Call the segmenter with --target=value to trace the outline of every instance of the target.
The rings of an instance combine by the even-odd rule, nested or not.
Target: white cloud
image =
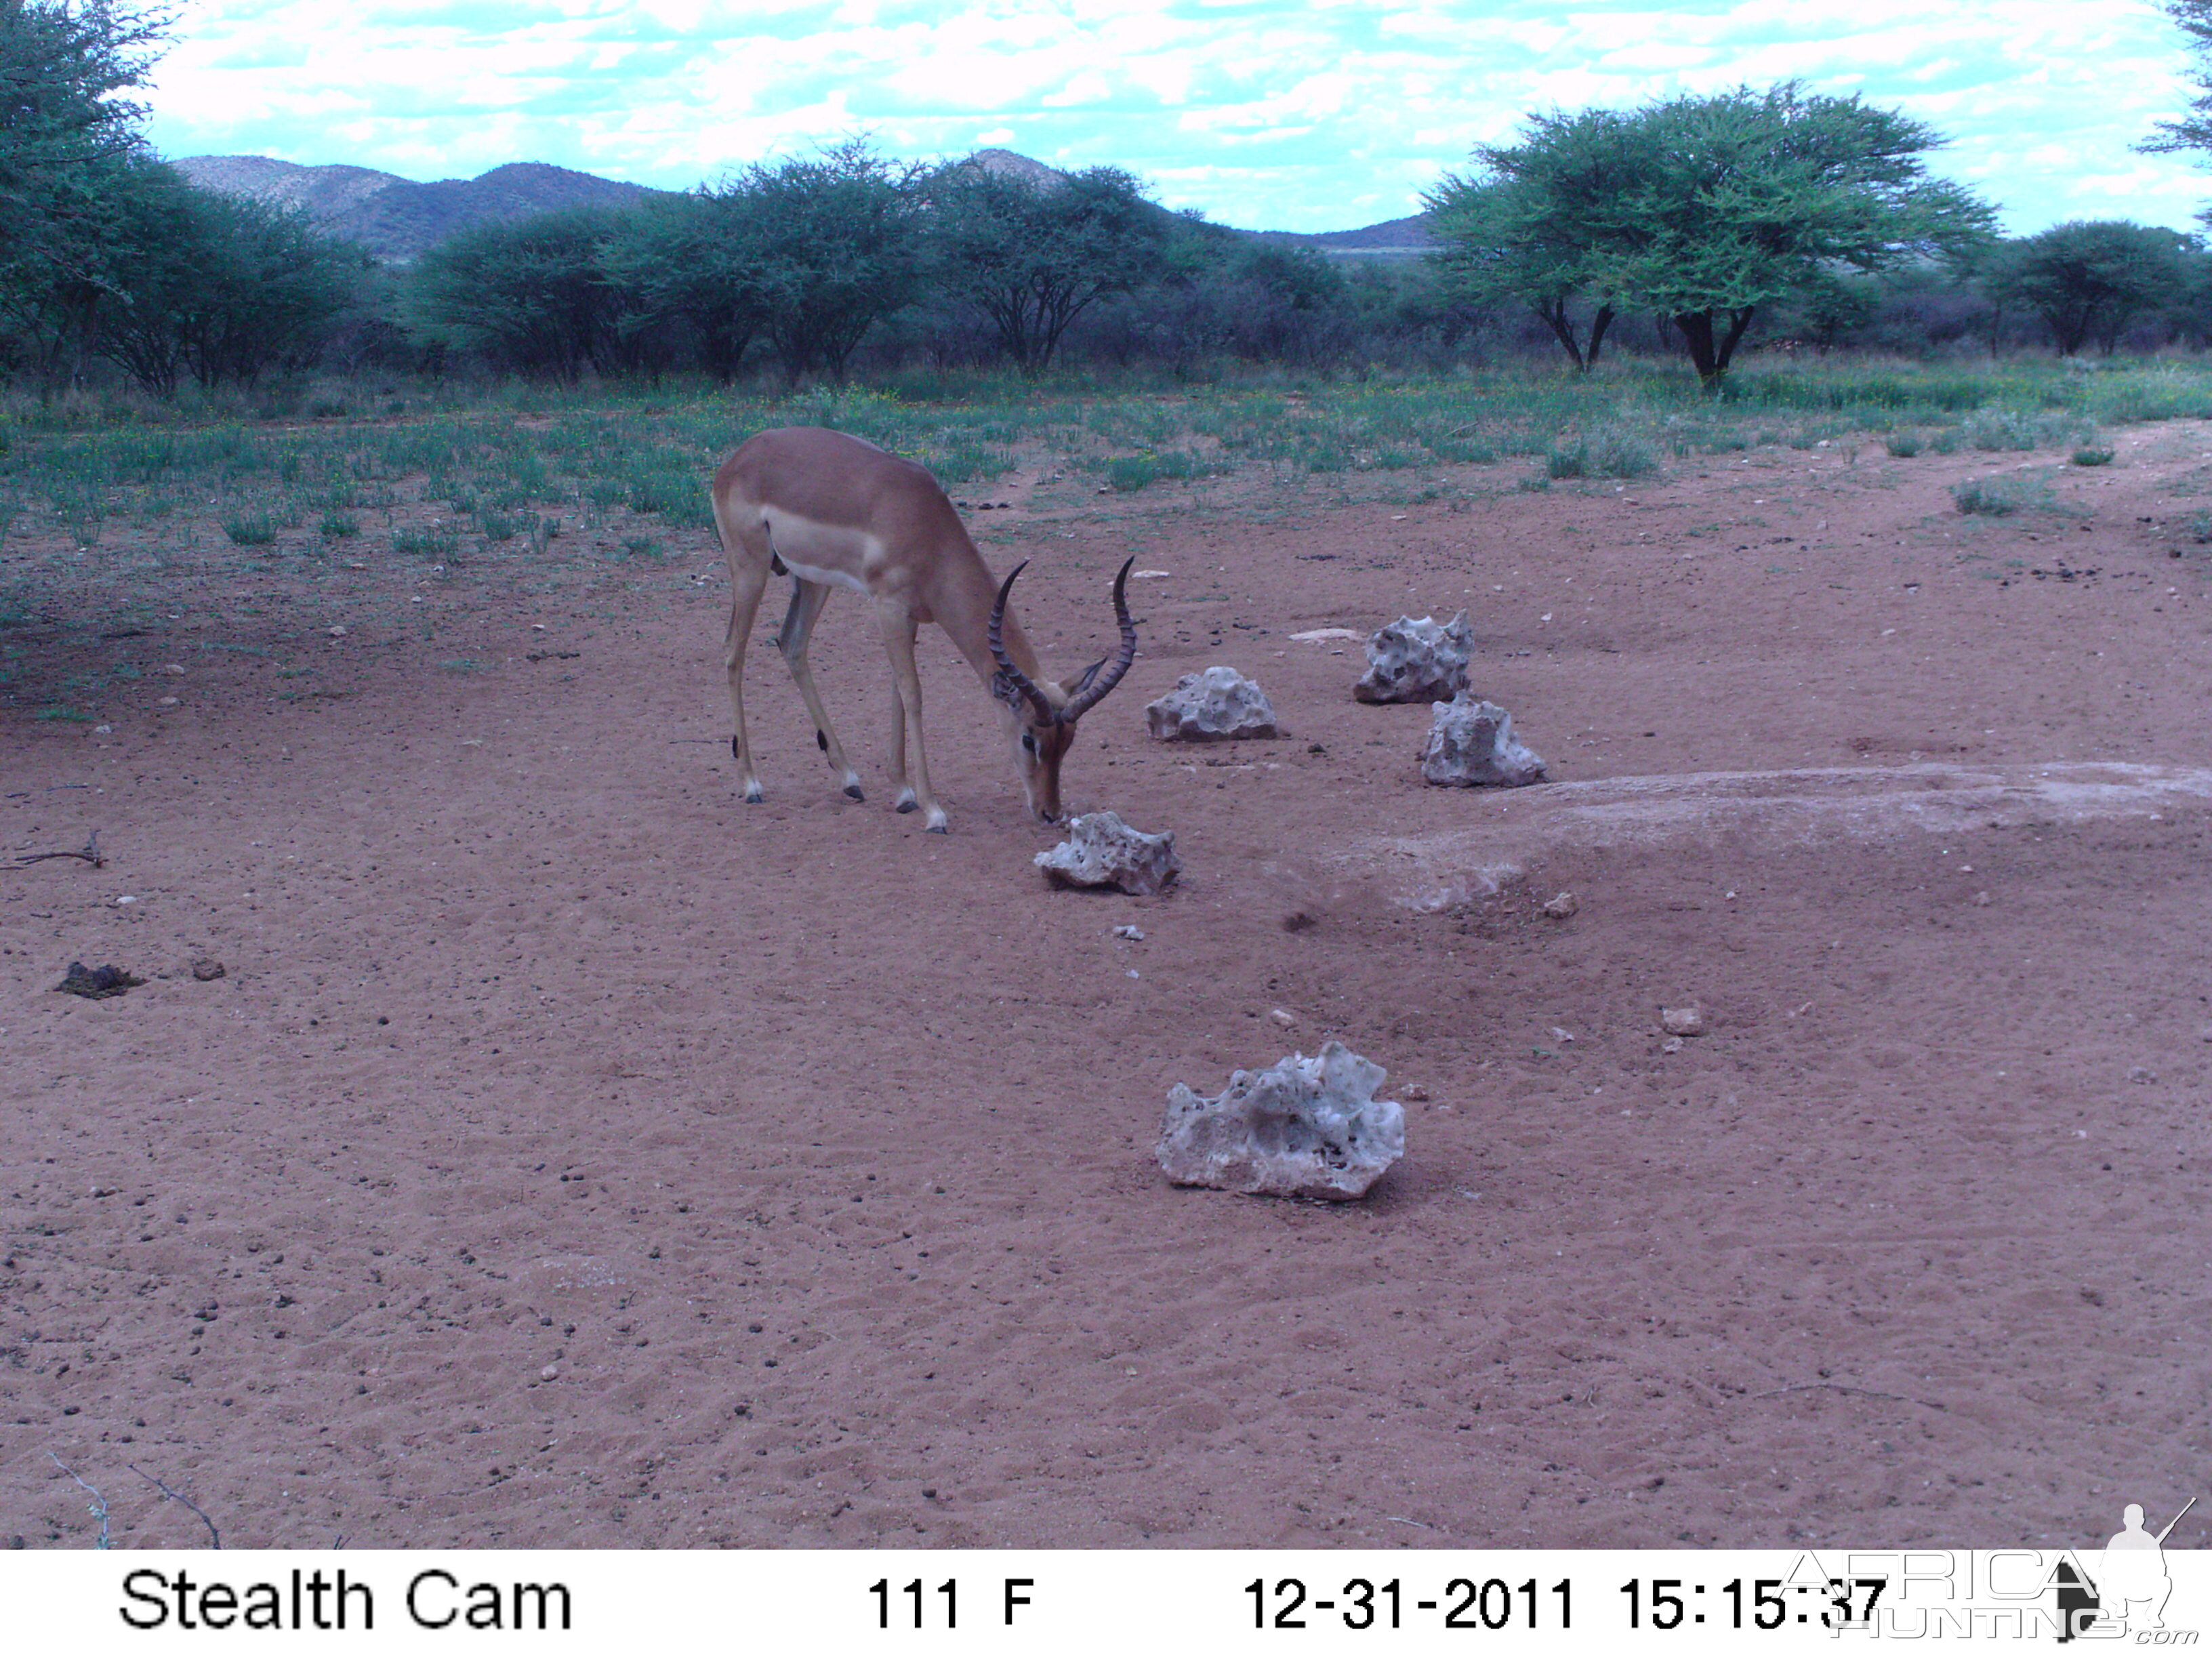
[[[1235,223],[1322,230],[1416,210],[1419,191],[1480,143],[1508,139],[1527,113],[1798,78],[1817,91],[1858,94],[1931,123],[1954,140],[1933,165],[1998,200],[2015,231],[2093,213],[2185,226],[2212,186],[2182,158],[2140,156],[2130,147],[2187,105],[2187,60],[2178,35],[2148,0],[1856,0],[1844,8],[1796,0],[1585,0],[1569,11],[1547,0],[1340,0],[1285,9],[1268,0],[987,0],[957,9],[921,0],[380,0],[342,9],[317,0],[196,0],[156,80],[152,136],[165,154],[258,153],[446,178],[532,158],[677,188],[859,129],[902,154],[938,155],[994,143],[1066,165],[1121,164],[1158,182],[1163,199]]]

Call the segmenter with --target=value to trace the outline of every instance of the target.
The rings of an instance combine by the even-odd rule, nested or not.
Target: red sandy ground
[[[831,605],[814,657],[871,799],[842,801],[774,653],[756,649],[750,706],[769,801],[738,802],[718,659],[722,583],[705,541],[623,584],[363,576],[349,599],[186,558],[158,580],[148,635],[102,641],[104,565],[14,546],[21,621],[0,787],[0,1541],[82,1547],[97,1528],[56,1458],[106,1494],[118,1545],[188,1547],[207,1531],[154,1477],[204,1508],[229,1546],[1569,1546],[2098,1543],[2130,1500],[2160,1516],[2209,1486],[2207,1233],[2207,582],[2191,509],[2212,477],[2212,431],[2169,425],[2125,433],[2114,465],[2057,477],[2066,514],[1966,519],[1948,492],[2021,456],[1887,457],[1875,442],[1682,462],[1665,480],[1519,494],[1501,466],[1485,500],[1413,503],[1147,491],[1132,505],[1024,474],[976,521],[994,567],[1035,557],[1018,599],[1049,665],[1079,665],[1111,641],[1109,574],[1133,550],[1145,653],[1070,760],[1071,800],[1176,834],[1186,879],[1158,900],[1048,890],[986,698],[933,629],[922,663],[948,839],[888,811],[885,666],[860,605]],[[1170,1187],[1151,1158],[1165,1094],[1337,1037],[1385,1066],[1408,1114],[1408,1155],[1363,1203],[1323,1207]],[[1285,636],[1467,607],[1480,641],[1475,674],[1559,781],[1510,795],[1425,788],[1414,764],[1430,710],[1352,702],[1360,653]],[[1291,735],[1212,750],[1150,743],[1144,702],[1213,661],[1257,677]],[[29,713],[73,673],[125,654],[186,667],[100,693],[101,732]],[[70,960],[130,968],[149,982],[102,1002],[56,994]],[[1694,1001],[1710,1028],[1668,1053],[1657,1010]],[[96,829],[106,865],[15,856],[81,847]],[[2203,1505],[2168,1542],[2202,1547]]]

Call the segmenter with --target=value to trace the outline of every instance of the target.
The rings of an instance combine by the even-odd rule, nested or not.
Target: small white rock
[[[1510,715],[1504,708],[1462,691],[1450,703],[1432,703],[1432,726],[1420,758],[1424,781],[1434,785],[1467,787],[1489,786],[1517,787],[1540,781],[1546,775],[1546,762],[1515,738]]]
[[[1547,917],[1555,920],[1564,920],[1574,916],[1578,911],[1578,900],[1571,891],[1562,891],[1541,906],[1541,913]]]
[[[1132,941],[1142,941],[1146,937],[1144,932],[1135,926],[1124,924],[1115,927],[1113,931],[1115,937]]]
[[[1213,665],[1201,673],[1183,675],[1173,690],[1146,707],[1151,736],[1163,741],[1206,742],[1243,738],[1271,738],[1280,735],[1274,712],[1262,688],[1229,665]]]
[[[1431,617],[1403,617],[1376,631],[1366,641],[1367,672],[1354,687],[1354,698],[1365,703],[1449,701],[1469,690],[1468,666],[1473,644],[1464,611],[1442,624]]]
[[[1270,1018],[1275,1023],[1286,1029],[1295,1028],[1297,1024],[1297,1017],[1291,1012],[1277,1006],[1270,1011]]]
[[[1664,1030],[1675,1036],[1686,1036],[1703,1034],[1706,1024],[1701,1009],[1693,1005],[1672,1008],[1662,1008],[1660,1012],[1661,1023]]]
[[[1032,861],[1054,883],[1070,886],[1114,887],[1129,894],[1155,895],[1177,878],[1181,868],[1171,831],[1152,836],[1133,829],[1110,810],[1073,817],[1067,824],[1068,838],[1048,852],[1035,854]]]
[[[1405,1152],[1405,1115],[1399,1102],[1373,1098],[1385,1071],[1332,1040],[1316,1058],[1294,1054],[1261,1073],[1237,1071],[1222,1095],[1208,1099],[1179,1083],[1171,1090],[1155,1153],[1164,1172],[1176,1183],[1247,1193],[1329,1200],[1357,1199]]]

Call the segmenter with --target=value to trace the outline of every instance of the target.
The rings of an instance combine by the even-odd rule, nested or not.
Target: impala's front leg
[[[896,600],[879,600],[877,605],[878,622],[891,664],[898,710],[894,724],[893,767],[899,780],[898,811],[922,810],[927,831],[948,834],[946,815],[935,801],[929,778],[921,717],[921,690],[915,653],[918,624],[902,603]],[[912,744],[912,769],[908,770],[906,744],[910,735]]]
[[[906,704],[895,671],[891,690],[890,730],[890,770],[896,789],[894,809],[902,814],[917,811],[916,794],[908,775]]]

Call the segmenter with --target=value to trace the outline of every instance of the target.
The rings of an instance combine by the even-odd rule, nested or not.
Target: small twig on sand
[[[74,858],[87,861],[96,868],[103,866],[106,860],[98,846],[98,832],[95,829],[91,834],[85,848],[80,850],[69,850],[18,855],[16,862],[24,866],[52,859]]]
[[[127,1468],[157,1487],[165,1496],[182,1504],[201,1519],[210,1530],[213,1549],[221,1550],[220,1534],[214,1522],[204,1510],[158,1479],[140,1469],[134,1464],[125,1464]]]
[[[1814,1382],[1787,1385],[1747,1396],[1752,1400],[1761,1400],[1800,1391],[1820,1389],[1917,1405],[1932,1410],[1945,1411],[1948,1407],[1945,1404],[1855,1386],[1827,1382]]]
[[[109,1520],[106,1502],[103,1494],[80,1477],[49,1449],[48,1455],[58,1468],[93,1498],[94,1501],[88,1509],[100,1521],[100,1533],[94,1547],[98,1551],[110,1548]]]

